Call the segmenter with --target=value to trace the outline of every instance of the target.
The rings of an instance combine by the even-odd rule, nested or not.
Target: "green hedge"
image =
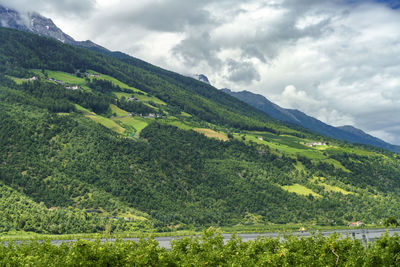
[[[0,266],[400,266],[400,236],[389,237],[387,234],[365,248],[360,241],[347,237],[341,237],[335,234],[328,237],[317,235],[311,237],[301,238],[287,235],[284,239],[274,238],[261,238],[254,241],[243,242],[239,237],[233,236],[225,245],[222,235],[213,229],[205,230],[201,237],[186,237],[172,242],[172,248],[169,252],[164,248],[160,248],[154,239],[142,240],[138,242],[117,240],[116,242],[102,243],[98,241],[91,241],[81,240],[71,244],[53,245],[48,241],[41,244],[34,242],[20,245],[10,244],[0,247]]]

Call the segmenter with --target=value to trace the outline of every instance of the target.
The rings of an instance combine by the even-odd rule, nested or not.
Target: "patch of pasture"
[[[295,184],[287,186],[282,186],[280,187],[287,191],[292,193],[296,193],[298,195],[307,196],[311,194],[314,197],[322,197],[322,196],[316,193],[310,189],[302,185],[298,184]]]
[[[107,128],[111,129],[111,130],[120,134],[123,134],[125,131],[126,130],[114,121],[110,119],[97,115],[87,115],[85,116],[99,123]]]
[[[118,117],[129,116],[129,112],[126,111],[121,109],[115,105],[111,104],[110,106],[111,112],[117,116]]]
[[[125,116],[127,117],[115,118],[113,120],[129,127],[135,129],[135,136],[138,137],[139,137],[140,133],[144,128],[148,126],[149,122],[150,119],[147,119],[135,116]]]
[[[95,113],[77,104],[74,104],[77,110],[80,111],[86,115],[96,115]]]
[[[193,130],[206,136],[207,137],[211,138],[215,138],[224,141],[228,141],[229,139],[227,135],[225,133],[217,132],[211,129],[203,128],[194,128]]]

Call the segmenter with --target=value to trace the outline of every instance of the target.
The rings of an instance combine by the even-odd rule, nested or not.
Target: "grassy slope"
[[[107,128],[108,128],[120,134],[123,134],[125,131],[125,129],[112,120],[98,115],[87,115],[85,116],[99,123]]]
[[[240,135],[235,133],[236,139],[243,140],[238,136],[244,136],[246,142],[254,142],[261,145],[266,145],[285,155],[297,156],[298,155],[306,157],[312,160],[322,161],[332,164],[337,168],[346,172],[350,172],[341,163],[333,159],[326,157],[321,151],[331,149],[339,151],[355,153],[363,156],[374,155],[374,153],[355,148],[351,149],[344,149],[341,147],[327,146],[311,148],[303,145],[316,140],[305,139],[294,136],[273,134],[268,132],[252,131],[254,132],[246,132]],[[128,117],[128,113],[111,104],[111,111],[119,117],[111,119],[119,123],[119,126],[108,119],[98,115],[91,118],[108,128],[115,131],[120,134],[126,132],[122,125],[125,125],[129,127],[133,127],[136,137],[139,137],[140,131],[147,126],[150,120],[140,118]],[[228,140],[227,134],[220,130],[219,133],[211,129],[201,128],[196,128],[196,126],[188,124],[174,117],[170,117],[166,122],[181,129],[188,130],[193,129],[198,132],[202,133],[206,136],[212,138],[217,138],[224,141]],[[48,71],[54,77],[66,82],[77,81],[80,79],[66,73]],[[124,83],[112,77],[92,71],[88,72],[100,74],[102,79],[108,80],[124,88],[135,90]],[[156,97],[149,97],[146,92],[145,95],[135,95],[139,100],[144,102],[151,101],[163,105],[167,105]],[[123,96],[127,98],[132,95],[128,93],[117,92],[113,93],[119,98]],[[183,117],[191,118],[190,115],[184,112]],[[263,140],[258,139],[261,136]],[[54,73],[58,74],[55,77]]]
[[[87,72],[91,74],[96,74],[100,76],[98,77],[91,77],[91,79],[102,79],[107,80],[111,82],[115,85],[119,86],[122,88],[124,88],[132,90],[134,92],[138,92],[146,94],[146,93],[136,88],[130,86],[116,79],[115,78],[105,74],[90,70]]]
[[[126,111],[121,109],[118,107],[112,104],[110,105],[111,111],[111,112],[117,116],[118,117],[120,117],[129,116],[129,112]]]
[[[146,119],[139,117],[131,116],[127,116],[125,117],[113,118],[114,121],[118,122],[123,126],[129,129],[129,128],[133,128],[133,131],[130,133],[134,133],[135,138],[140,136],[140,132],[147,126],[151,120],[152,119]]]
[[[337,168],[347,172],[349,172],[341,163],[333,159],[326,157],[321,151],[329,149],[337,151],[349,152],[364,156],[374,155],[374,153],[355,148],[351,149],[345,149],[341,147],[327,146],[309,148],[303,144],[316,140],[305,139],[294,136],[273,134],[269,132],[255,131],[250,132],[245,132],[241,134],[235,134],[237,140],[244,140],[238,137],[244,136],[246,142],[253,142],[262,145],[266,145],[282,154],[296,156],[298,155],[306,157],[312,160],[322,161],[332,164]],[[110,119],[93,113],[85,109],[77,104],[78,109],[86,112],[87,117],[122,135],[126,130],[123,125],[127,126],[126,128],[132,127],[136,137],[139,137],[141,130],[145,128],[151,120],[138,117],[136,118],[127,116],[129,113],[113,105],[110,106],[112,113],[116,114],[117,118]],[[203,134],[208,137],[213,138],[217,138],[224,141],[228,140],[227,135],[222,128],[217,132],[211,129],[203,128],[196,128],[196,126],[188,124],[175,117],[170,116],[166,122],[170,125],[176,126],[181,129],[188,130],[192,129]],[[49,77],[68,83],[83,85],[85,82],[83,78],[79,78],[74,75],[63,72],[47,70]],[[106,79],[123,88],[139,91],[138,89],[133,88],[122,82],[110,76],[89,70],[89,73],[96,73],[101,76],[96,78],[101,79]],[[167,105],[156,97],[150,97],[143,91],[144,95],[136,95],[139,100],[144,102],[151,101],[163,105]],[[132,95],[128,93],[117,92],[113,93],[119,98],[123,96],[127,98]],[[184,113],[183,117],[190,118],[188,113]],[[38,71],[34,72],[38,74],[42,73]],[[261,136],[263,140],[258,139]]]
[[[164,105],[166,105],[167,104],[163,101],[153,96],[149,96],[148,94],[142,94],[144,95],[138,94],[136,94],[132,93],[132,94],[121,92],[115,92],[114,94],[120,99],[123,97],[128,98],[132,97],[132,95],[140,101],[145,102],[153,102],[157,104]],[[127,87],[123,87],[121,88],[125,88]]]
[[[292,184],[294,185],[287,186],[283,186],[281,187],[289,192],[296,193],[296,194],[306,196],[311,195],[314,197],[320,197],[322,196],[314,192],[308,188],[299,184]]]
[[[60,71],[74,72],[74,69],[81,69],[83,65],[86,69],[90,69],[102,74],[111,76],[123,83],[131,87],[148,93],[184,112],[190,114],[208,122],[222,124],[229,126],[253,129],[269,129],[273,131],[294,132],[301,133],[274,121],[261,112],[226,94],[210,86],[190,78],[168,72],[158,73],[159,68],[150,65],[140,66],[130,63],[124,63],[118,60],[91,52],[87,50],[66,46],[51,40],[45,40],[35,35],[31,35],[8,29],[1,29],[0,37],[11,42],[0,45],[0,54],[5,61],[16,59],[15,66],[26,68],[45,68]],[[24,58],[14,56],[21,53],[21,49],[25,49]],[[10,44],[14,38],[19,41],[17,46]],[[47,47],[53,53],[49,53],[45,48]]]

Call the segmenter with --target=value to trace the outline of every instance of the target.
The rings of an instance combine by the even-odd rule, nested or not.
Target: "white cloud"
[[[334,126],[349,125],[355,124],[351,116],[344,114],[333,108],[329,107],[327,99],[318,99],[319,96],[313,94],[316,90],[311,91],[308,93],[302,90],[298,90],[295,86],[291,85],[287,85],[279,98],[279,102],[284,106],[288,108],[294,109],[298,109],[318,119]]]
[[[79,17],[81,18],[88,15],[92,11],[96,4],[96,0],[56,0],[58,1],[50,0],[37,0],[33,1],[27,0],[15,0],[11,1],[7,0],[0,0],[0,4],[7,7],[15,9],[23,13],[33,11],[52,14],[56,16],[61,16],[65,18]]]
[[[298,109],[305,106],[320,106],[320,102],[314,99],[310,96],[308,96],[306,92],[301,90],[297,90],[295,86],[291,85],[287,85],[289,86],[286,86],[281,96],[282,96],[282,100],[285,105],[286,106],[290,108]]]

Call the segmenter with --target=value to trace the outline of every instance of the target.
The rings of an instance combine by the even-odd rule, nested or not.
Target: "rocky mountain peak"
[[[66,34],[54,24],[52,20],[44,17],[39,14],[35,13],[30,13],[22,14],[12,9],[5,7],[0,6],[0,26],[34,33],[39,35],[53,38],[67,44],[72,44],[76,41],[73,38]]]
[[[23,14],[13,9],[6,7],[0,5],[0,26],[2,27],[11,28],[19,30],[33,33],[37,34],[41,36],[48,37],[52,38],[64,43],[87,48],[96,48],[96,49],[108,51],[108,50],[90,41],[76,41],[70,36],[57,27],[52,20],[34,12],[29,12]]]
[[[205,83],[210,84],[211,84],[208,78],[208,77],[203,74],[197,74],[193,75],[193,77],[194,78]]]

